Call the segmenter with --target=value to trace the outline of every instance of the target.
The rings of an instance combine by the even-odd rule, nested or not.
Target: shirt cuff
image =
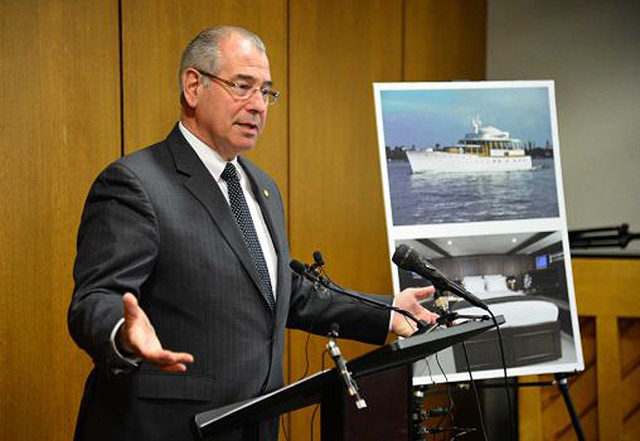
[[[137,356],[126,356],[121,353],[118,349],[115,340],[118,331],[124,322],[124,318],[121,318],[115,325],[111,333],[110,338],[111,345],[114,352],[119,360],[120,361],[133,368],[138,366],[142,358]],[[119,367],[114,367],[111,369],[114,374],[118,374],[123,372],[127,372],[127,370]]]
[[[389,323],[388,328],[388,333],[391,332],[392,332],[392,327],[394,316],[395,313],[396,315],[396,312],[392,310],[390,313]],[[396,305],[396,297],[394,294],[393,298],[392,307],[395,307]]]

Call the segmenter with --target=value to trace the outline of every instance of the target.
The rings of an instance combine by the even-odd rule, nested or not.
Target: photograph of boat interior
[[[507,368],[538,372],[573,363],[578,359],[575,342],[577,317],[567,281],[565,256],[561,231],[536,232],[408,240],[395,241],[397,245],[405,244],[416,250],[442,272],[487,304],[496,316],[502,315],[506,321],[501,327]],[[480,378],[493,376],[491,371],[500,372],[502,368],[497,332],[493,330],[468,340],[466,345],[471,371]],[[415,376],[438,377],[442,369],[447,376],[467,372],[467,365],[462,348],[459,344],[438,354],[438,361],[433,356],[416,366]],[[449,310],[461,315],[480,316],[487,313],[454,296],[445,294]],[[426,280],[408,272],[399,269],[400,287],[423,286]],[[435,309],[432,299],[427,305]]]

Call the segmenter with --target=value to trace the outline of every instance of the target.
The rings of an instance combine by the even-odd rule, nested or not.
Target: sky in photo
[[[545,87],[508,87],[504,88],[393,90],[381,90],[381,99],[385,145],[391,147],[403,145],[430,146],[437,144],[442,146],[455,144],[467,134],[473,131],[472,121],[479,116],[483,126],[493,126],[503,131],[509,132],[511,138],[519,139],[525,143],[532,142],[538,146],[543,146],[548,142],[552,144],[551,122],[549,108],[549,89]]]

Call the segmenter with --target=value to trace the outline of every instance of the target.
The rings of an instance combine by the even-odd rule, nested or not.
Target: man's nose
[[[251,95],[247,101],[247,108],[254,111],[259,112],[266,110],[267,104],[264,99],[261,89],[257,88],[252,91]]]

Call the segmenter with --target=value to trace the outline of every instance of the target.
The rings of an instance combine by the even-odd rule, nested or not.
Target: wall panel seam
[[[124,132],[125,128],[124,113],[124,60],[123,53],[124,55],[123,42],[123,23],[122,4],[122,0],[118,0],[118,31],[119,71],[119,105],[120,139],[120,155],[124,157],[125,151],[125,137]]]

